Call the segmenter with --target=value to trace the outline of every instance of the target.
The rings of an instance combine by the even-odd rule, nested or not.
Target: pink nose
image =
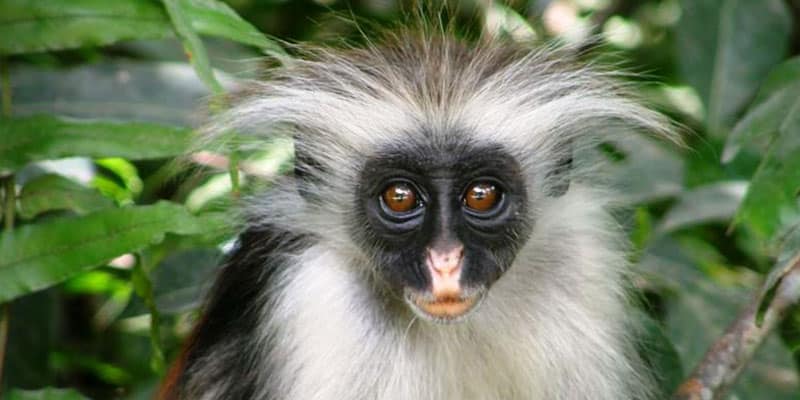
[[[431,271],[443,277],[448,277],[459,271],[463,257],[463,245],[458,245],[447,248],[439,249],[433,248],[429,249],[429,264]]]

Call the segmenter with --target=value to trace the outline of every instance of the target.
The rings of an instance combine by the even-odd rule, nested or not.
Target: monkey
[[[295,172],[275,179],[267,192],[250,196],[243,212],[246,223],[213,286],[196,327],[160,389],[160,399],[391,400],[651,399],[655,394],[653,378],[637,351],[624,234],[612,216],[616,196],[601,178],[600,158],[591,156],[600,143],[627,135],[673,136],[669,121],[631,94],[617,73],[581,62],[556,45],[528,46],[498,38],[462,39],[445,31],[400,29],[361,46],[304,49],[296,60],[272,70],[265,79],[248,83],[243,95],[210,124],[209,133],[235,131],[269,140],[283,135],[294,138]]]

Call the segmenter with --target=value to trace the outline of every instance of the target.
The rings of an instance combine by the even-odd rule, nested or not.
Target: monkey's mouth
[[[429,321],[440,323],[453,323],[462,321],[472,312],[477,309],[484,297],[485,290],[474,290],[457,296],[450,296],[439,298],[434,298],[430,295],[417,292],[407,291],[405,299],[415,314]]]

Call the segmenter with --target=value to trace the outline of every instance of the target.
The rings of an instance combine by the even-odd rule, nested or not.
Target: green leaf
[[[783,124],[792,124],[794,119],[798,118],[796,110],[800,108],[800,57],[795,57],[772,70],[761,87],[747,114],[737,123],[726,142],[722,158],[722,162],[730,162],[737,154],[742,147],[755,144],[765,150],[773,135],[778,133]],[[786,130],[791,128],[788,126],[782,129]]]
[[[722,8],[709,103],[709,111],[708,120],[712,133],[728,128],[734,123],[735,117],[751,99],[766,74],[783,59],[788,49],[792,21],[790,11],[783,0],[766,0],[757,2],[750,0],[725,0]]]
[[[193,132],[187,129],[148,123],[126,123],[103,121],[79,120],[46,116],[37,116],[0,121],[0,170],[13,171],[33,161],[76,156],[101,157],[121,157],[129,159],[149,159],[175,156],[185,152]]]
[[[682,76],[690,85],[696,89],[703,102],[707,107],[711,89],[711,78],[714,67],[714,55],[716,51],[720,10],[723,0],[680,0],[681,16],[675,29],[677,52],[677,61]]]
[[[56,174],[47,174],[34,179],[24,185],[19,195],[19,215],[23,218],[30,219],[42,213],[57,210],[68,210],[82,214],[114,206],[113,202],[96,191],[72,180]]]
[[[19,0],[0,0],[0,54],[15,54],[111,44],[123,40],[142,38],[161,38],[171,35],[169,22],[158,3],[148,0]]]
[[[698,91],[708,110],[707,121],[712,133],[720,135],[733,124],[735,117],[751,99],[763,78],[772,67],[782,60],[788,49],[791,26],[791,15],[783,0],[754,1],[750,0],[683,0],[681,4],[683,11],[681,20],[676,28],[680,68],[683,76]]]
[[[775,137],[751,181],[747,194],[735,218],[735,223],[747,223],[765,244],[774,239],[782,232],[796,225],[800,219],[800,134],[800,119],[795,116],[789,116],[780,126],[777,137]],[[789,112],[800,113],[800,103],[796,108]]]
[[[69,371],[79,371],[86,376],[109,385],[118,386],[125,386],[130,385],[133,378],[129,372],[122,368],[93,354],[81,352],[77,350],[54,350],[49,357],[49,361],[52,367],[63,374]]]
[[[132,275],[132,282],[136,293],[145,303],[150,313],[150,332],[151,348],[152,352],[150,364],[152,370],[161,376],[164,372],[165,366],[165,361],[160,331],[160,315],[155,302],[153,292],[153,286],[145,267],[142,265],[148,257],[140,256],[140,260],[134,267]]]
[[[677,351],[658,322],[643,312],[639,312],[636,319],[639,326],[644,327],[642,337],[637,343],[643,359],[645,360],[657,381],[660,391],[660,396],[657,398],[668,398],[680,384],[684,377],[683,372],[683,368],[680,357]]]
[[[784,123],[791,123],[790,119],[797,118],[793,113],[800,109],[800,84],[794,84],[779,90],[772,96],[759,104],[750,111],[737,123],[726,142],[722,157],[722,162],[730,162],[738,153],[742,147],[752,144],[765,148]]]
[[[169,19],[161,6],[154,0],[72,0],[68,1],[54,0],[0,0],[0,54],[14,54],[106,45],[121,41],[135,39],[157,39],[173,35]],[[257,47],[277,57],[287,57],[282,48],[236,14],[234,10],[222,2],[214,0],[179,0],[187,21],[197,33],[220,37]]]
[[[198,76],[212,92],[217,95],[222,94],[223,89],[215,77],[205,48],[197,33],[192,25],[192,20],[185,10],[186,2],[181,0],[162,0],[176,32],[181,40],[190,62],[194,68]]]
[[[698,187],[680,195],[676,202],[662,219],[657,229],[660,234],[667,233],[695,225],[710,222],[722,222],[729,221],[735,214],[742,200],[747,189],[747,181],[729,181],[727,182],[719,182]]]
[[[752,104],[759,104],[767,98],[786,86],[800,82],[800,56],[795,56],[782,63],[771,70],[761,86],[756,97]]]
[[[210,93],[196,75],[191,67],[184,63],[115,61],[99,63],[66,69],[56,69],[36,67],[27,64],[19,68],[11,68],[10,81],[14,83],[13,94],[14,116],[28,116],[45,113],[81,118],[155,122],[190,126],[198,103]],[[223,84],[228,85],[233,81],[224,75],[219,76]]]
[[[204,234],[216,230],[223,230],[226,225],[223,219],[216,215],[193,216],[182,206],[173,203],[161,202],[154,205],[103,210],[82,217],[53,220],[42,224],[26,225],[0,235],[0,303],[58,283],[82,271],[96,267],[119,255],[139,250],[162,240],[167,233],[186,235]]]
[[[91,179],[91,186],[99,191],[105,196],[114,199],[117,204],[123,206],[135,204],[135,200],[140,195],[143,189],[143,182],[139,175],[136,167],[130,162],[121,158],[107,158],[94,161],[98,168],[100,168],[95,176]]]
[[[26,390],[14,389],[9,392],[7,400],[88,400],[88,396],[87,398],[75,390],[71,389],[67,389],[45,388],[46,389],[30,390]]]
[[[179,0],[180,8],[186,16],[194,30],[202,34],[221,37],[241,43],[257,47],[269,54],[279,57],[286,57],[286,54],[282,48],[242,18],[229,6],[221,1],[213,0]]]
[[[762,159],[751,181],[750,187],[734,222],[748,224],[763,245],[800,220],[800,137],[800,62],[800,58],[795,58],[776,67],[766,79],[755,102],[756,106],[739,122],[725,145],[722,161],[730,161],[743,146],[756,144],[765,149]]]
[[[96,160],[95,164],[104,170],[109,171],[115,175],[123,185],[125,189],[129,191],[134,196],[138,196],[141,192],[143,188],[143,182],[140,177],[136,167],[128,160],[121,158],[106,158],[104,159]]]

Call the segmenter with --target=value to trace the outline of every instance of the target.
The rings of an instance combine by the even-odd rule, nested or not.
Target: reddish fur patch
[[[165,376],[153,400],[172,400],[180,398],[180,382],[184,374],[189,354],[195,345],[198,331],[203,324],[203,319],[196,324],[192,332],[186,340],[179,355],[175,360]]]

